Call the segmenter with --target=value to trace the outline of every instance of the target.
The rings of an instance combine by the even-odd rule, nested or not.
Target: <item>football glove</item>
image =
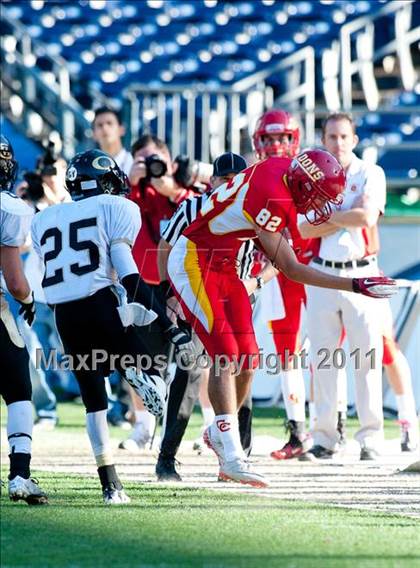
[[[24,319],[31,327],[35,317],[35,307],[33,293],[32,291],[29,298],[29,302],[25,302],[17,300],[21,306],[19,310],[19,315],[22,315]]]
[[[191,337],[187,332],[183,331],[177,326],[173,325],[166,331],[169,337],[169,341],[174,345],[175,349],[175,353],[177,360],[187,367],[193,364],[195,356],[195,347],[193,341],[192,343]]]
[[[388,298],[398,292],[398,289],[396,281],[387,277],[368,277],[364,278],[352,278],[353,286],[353,291],[373,298]]]

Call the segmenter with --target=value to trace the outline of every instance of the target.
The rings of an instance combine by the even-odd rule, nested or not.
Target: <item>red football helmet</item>
[[[253,137],[255,151],[259,159],[263,159],[270,156],[287,157],[294,157],[299,153],[300,135],[299,126],[296,120],[286,111],[273,109],[266,112],[258,119]],[[289,139],[288,143],[275,143],[264,141],[263,137],[269,135],[280,135],[284,134],[288,135]]]
[[[304,214],[309,222],[314,225],[318,225],[328,220],[331,215],[333,205],[341,205],[346,181],[344,169],[333,155],[324,150],[318,149],[314,150],[308,150],[299,154],[291,163],[287,172],[287,179],[289,188],[298,213]]]

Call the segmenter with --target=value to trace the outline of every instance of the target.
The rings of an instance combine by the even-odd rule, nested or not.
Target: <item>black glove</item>
[[[32,298],[31,302],[27,303],[23,303],[22,301],[17,300],[21,306],[19,310],[19,315],[22,315],[24,319],[28,324],[31,327],[35,317],[35,308],[34,301],[33,292],[31,292],[31,298]]]
[[[183,362],[181,363],[187,367],[194,363],[195,351],[195,347],[188,332],[184,331],[177,327],[178,326],[172,325],[167,331],[168,336],[170,341],[175,347],[175,353],[177,357],[178,361]]]

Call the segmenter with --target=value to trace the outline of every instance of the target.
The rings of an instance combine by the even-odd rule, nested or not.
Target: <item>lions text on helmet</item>
[[[305,215],[309,223],[317,225],[327,221],[331,215],[333,205],[340,205],[343,198],[342,194],[345,187],[345,173],[343,168],[332,154],[323,150],[309,150],[295,157],[287,171],[287,181],[298,213]]]

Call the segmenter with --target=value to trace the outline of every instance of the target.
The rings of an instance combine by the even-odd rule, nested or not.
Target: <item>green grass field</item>
[[[29,507],[23,503],[11,503],[4,493],[1,499],[1,567],[95,567],[202,566],[208,568],[237,567],[313,567],[320,568],[356,566],[383,567],[420,566],[420,520],[402,516],[326,506],[303,501],[277,500],[247,494],[172,486],[126,482],[125,486],[132,499],[132,505],[121,508],[107,508],[101,504],[97,480],[90,477],[33,471],[49,494],[51,505],[44,507]],[[78,433],[83,430],[83,410],[78,404],[60,405],[60,430]],[[278,411],[257,409],[255,423],[257,434],[271,433],[279,429]],[[199,431],[200,417],[196,412],[188,433],[189,438],[194,438]],[[395,425],[389,421],[386,434],[396,437],[397,432]],[[113,436],[123,437],[121,430],[113,429]],[[3,462],[2,479],[7,474]]]

